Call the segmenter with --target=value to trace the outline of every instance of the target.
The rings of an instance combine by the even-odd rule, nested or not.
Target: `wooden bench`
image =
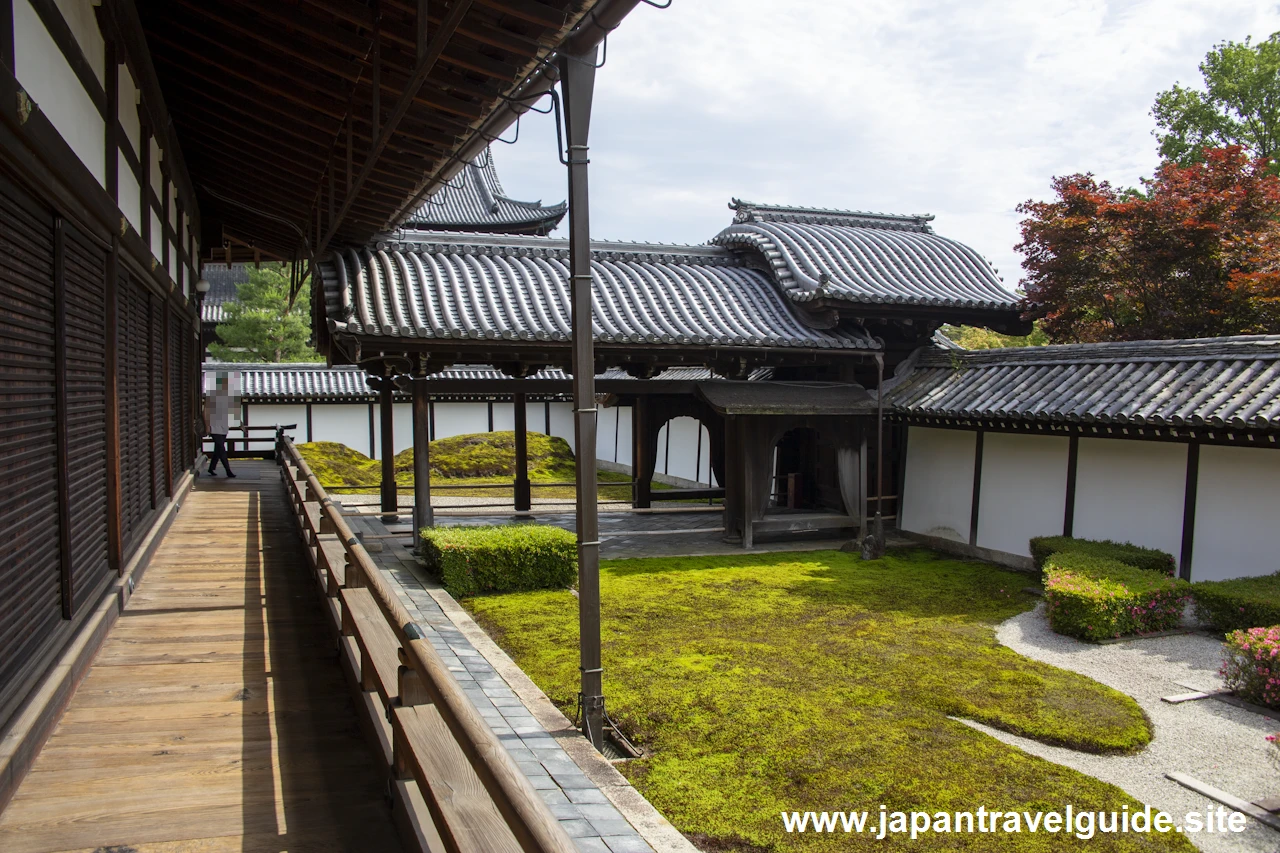
[[[485,851],[496,853],[520,853],[520,846],[434,706],[427,705],[397,706],[390,711],[397,760],[405,765],[394,768],[398,778],[415,778],[438,828],[447,845],[452,841],[451,849]]]
[[[340,592],[343,608],[343,635],[354,636],[361,653],[360,677],[362,690],[378,692],[386,708],[392,707],[399,696],[399,641],[369,590],[362,588],[343,588]]]

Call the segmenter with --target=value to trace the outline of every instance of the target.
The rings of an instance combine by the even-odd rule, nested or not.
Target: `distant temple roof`
[[[932,215],[901,215],[760,205],[734,199],[730,206],[736,213],[733,224],[711,240],[713,244],[756,253],[769,265],[778,284],[795,303],[823,299],[839,302],[878,305],[938,306],[990,310],[1017,310],[1021,300],[1003,286],[989,263],[970,247],[935,234],[929,224]]]
[[[323,363],[239,363],[208,361],[203,364],[205,374],[232,371],[240,374],[243,400],[247,403],[370,402],[377,400],[378,394],[367,385],[368,374],[358,366],[337,366],[330,368]],[[648,380],[636,380],[620,369],[610,369],[597,376],[597,380],[616,380],[632,382],[698,382],[716,378],[709,369],[697,367],[676,367],[665,370]],[[431,381],[497,382],[511,378],[489,365],[455,365],[428,376]],[[527,378],[531,380],[569,380],[572,376],[557,368],[546,368]],[[751,380],[768,379],[773,373],[766,368],[753,371]],[[482,385],[476,385],[473,397],[487,394]],[[396,391],[397,399],[408,399],[408,393]]]
[[[543,207],[540,201],[531,202],[514,200],[505,195],[494,165],[492,152],[487,148],[484,153],[466,165],[456,177],[427,200],[418,211],[407,219],[403,226],[406,231],[458,231],[487,233],[546,235],[556,227],[567,211],[566,202]]]
[[[1047,346],[969,351],[935,348],[922,351],[912,371],[888,395],[894,411],[904,416],[1063,423],[1280,430],[1280,336],[1244,336],[1224,338]]]
[[[209,263],[204,266],[202,273],[204,277],[210,284],[210,290],[204,295],[201,308],[202,322],[208,324],[216,324],[225,321],[224,305],[237,299],[237,288],[239,284],[247,282],[249,265],[237,263],[229,268],[225,265]]]

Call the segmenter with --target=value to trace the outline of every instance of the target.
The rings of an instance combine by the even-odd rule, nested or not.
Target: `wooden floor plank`
[[[385,797],[386,779],[364,742],[338,663],[324,608],[273,465],[241,462],[245,470],[263,474],[231,482],[201,480],[158,549],[142,581],[35,764],[0,819],[0,849],[8,853],[89,853],[115,847],[143,853],[271,853],[343,850],[400,850]]]

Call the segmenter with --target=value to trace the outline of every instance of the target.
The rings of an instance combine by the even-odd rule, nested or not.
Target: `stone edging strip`
[[[657,853],[698,853],[697,849],[639,793],[605,757],[596,751],[567,718],[514,662],[475,622],[465,610],[444,589],[428,588],[428,592],[453,624],[503,679],[543,728],[554,737],[560,746]]]

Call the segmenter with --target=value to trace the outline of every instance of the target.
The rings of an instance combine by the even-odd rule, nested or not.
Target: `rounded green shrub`
[[[1192,585],[1197,617],[1201,622],[1223,632],[1280,625],[1280,573],[1265,576],[1210,582],[1199,582]]]

